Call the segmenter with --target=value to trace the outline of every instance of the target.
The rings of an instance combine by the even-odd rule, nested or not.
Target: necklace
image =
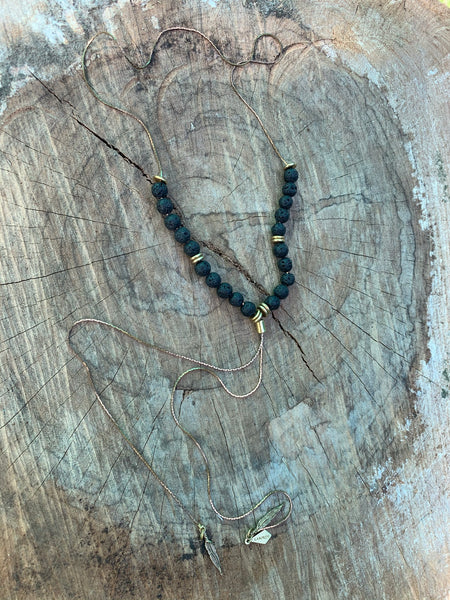
[[[256,111],[244,99],[235,85],[234,75],[237,68],[253,63],[271,66],[279,61],[286,50],[276,36],[269,34],[262,34],[255,38],[251,58],[236,63],[225,57],[213,41],[200,31],[184,27],[173,27],[160,32],[154,44],[148,61],[143,65],[136,65],[124,54],[127,61],[136,69],[143,69],[151,65],[159,40],[169,32],[184,32],[198,35],[211,45],[220,58],[231,67],[230,84],[235,93],[257,120],[265,135],[284,167],[284,181],[278,207],[275,212],[275,222],[271,228],[273,251],[281,276],[272,293],[257,304],[245,299],[242,293],[235,291],[229,283],[223,281],[219,274],[211,270],[211,265],[204,257],[199,244],[192,236],[189,230],[183,223],[168,192],[168,188],[157,150],[150,131],[141,119],[127,110],[113,104],[99,95],[90,80],[87,69],[86,56],[95,39],[101,35],[109,37],[117,44],[115,37],[104,31],[93,36],[86,45],[82,57],[83,75],[89,90],[99,102],[137,121],[145,130],[159,173],[153,177],[151,191],[156,201],[156,208],[162,217],[165,227],[172,232],[177,243],[181,244],[185,253],[190,259],[198,276],[222,299],[227,299],[231,305],[239,309],[242,315],[253,322],[260,337],[259,348],[247,363],[234,368],[225,368],[179,354],[147,342],[108,322],[92,318],[80,319],[73,324],[68,335],[68,346],[85,369],[99,405],[125,441],[167,494],[194,524],[211,560],[218,570],[222,572],[218,554],[209,536],[205,525],[196,518],[150,464],[116,420],[96,389],[89,366],[80,354],[76,352],[71,343],[75,329],[81,325],[93,324],[110,329],[145,347],[188,361],[197,365],[183,372],[177,379],[172,388],[170,403],[171,416],[179,429],[188,437],[198,450],[205,464],[208,500],[213,511],[221,520],[231,522],[241,520],[253,513],[272,496],[284,497],[284,501],[272,507],[247,532],[244,542],[266,544],[271,536],[270,530],[282,524],[290,517],[292,510],[292,501],[288,493],[283,490],[271,490],[247,511],[237,516],[226,516],[217,509],[211,495],[211,472],[207,456],[198,440],[183,426],[176,414],[174,406],[175,393],[180,382],[186,375],[194,371],[204,371],[213,376],[220,384],[227,394],[235,398],[248,398],[260,387],[263,372],[264,318],[272,311],[276,310],[289,293],[289,288],[295,281],[285,239],[286,226],[297,187],[298,174],[294,163],[286,161],[281,155]],[[240,395],[232,392],[217,373],[222,372],[233,373],[246,368],[258,360],[259,372],[257,383],[249,392]],[[278,44],[279,50],[274,59],[267,61],[256,58],[258,41],[265,37],[270,38]]]

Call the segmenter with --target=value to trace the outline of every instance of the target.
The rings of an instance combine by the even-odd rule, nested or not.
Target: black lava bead
[[[290,213],[288,209],[282,208],[278,208],[275,213],[275,217],[276,221],[280,223],[284,223],[288,221],[290,216]]]
[[[285,272],[289,272],[292,268],[292,263],[291,259],[287,258],[281,258],[278,262],[278,267],[280,271]]]
[[[273,247],[273,251],[274,255],[278,258],[283,258],[287,256],[289,250],[287,245],[285,243],[281,242],[282,243],[275,243]]]
[[[232,287],[229,283],[223,282],[221,282],[217,289],[217,293],[220,298],[227,298],[231,299],[231,297],[233,294]]]
[[[244,316],[251,318],[256,314],[257,309],[254,303],[247,301],[241,306],[241,311]]]
[[[214,288],[218,288],[221,282],[221,278],[219,274],[215,272],[210,272],[207,276],[205,281],[208,286],[209,287]]]
[[[244,301],[244,297],[241,293],[237,292],[234,292],[231,296],[229,300],[229,301],[231,305],[236,307],[240,307],[243,305]]]
[[[206,277],[210,273],[211,269],[211,265],[206,261],[203,260],[195,264],[195,270],[198,275]]]
[[[189,240],[184,246],[184,251],[186,255],[190,257],[194,256],[200,252],[200,246],[198,242],[194,240]]]
[[[285,182],[291,183],[295,183],[298,179],[298,172],[295,168],[291,167],[288,168],[284,170],[284,178]]]
[[[289,289],[286,285],[280,284],[275,287],[273,291],[274,295],[281,299],[285,299],[289,294]]]
[[[177,214],[173,213],[165,217],[164,222],[166,228],[172,231],[176,230],[177,228],[181,226],[181,220],[180,218]]]
[[[264,303],[268,306],[271,311],[276,310],[280,305],[280,298],[274,295],[272,295],[267,297],[264,301]]]
[[[295,277],[294,274],[285,272],[287,273],[285,273],[282,274],[280,280],[282,285],[288,286],[292,285],[295,281]]]
[[[163,215],[167,215],[167,214],[171,213],[174,207],[172,202],[169,198],[165,197],[159,199],[156,205],[156,207],[159,213]]]
[[[277,235],[275,236],[284,235],[286,232],[286,227],[280,222],[278,222],[274,224],[271,229],[272,235]]]
[[[151,187],[152,195],[156,198],[161,198],[167,196],[168,191],[166,183],[161,181],[159,181],[152,184],[152,189]]]
[[[284,195],[279,200],[279,206],[282,208],[286,209],[290,209],[293,203],[293,201],[292,196]]]
[[[182,226],[181,226],[175,231],[174,236],[176,241],[182,244],[184,244],[189,241],[190,237],[190,232],[186,227]]]
[[[294,196],[297,192],[297,187],[295,183],[285,183],[282,188],[282,192],[284,196],[285,195]]]

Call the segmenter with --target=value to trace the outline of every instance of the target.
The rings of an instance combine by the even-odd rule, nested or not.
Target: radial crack
[[[296,338],[288,330],[284,328],[280,320],[274,315],[272,315],[274,319],[284,334],[291,339],[292,339],[300,351],[301,355],[301,359],[316,381],[320,384],[322,384],[321,380],[317,377],[312,368],[308,363],[306,359],[305,354],[300,344]]]
[[[47,85],[36,75],[30,71],[31,75],[52,95],[63,105],[66,104],[71,107],[72,111],[71,117],[76,122],[109,148],[115,152],[128,163],[140,171],[147,181],[152,182],[152,179],[141,166],[129,157],[116,146],[108,141],[84,123],[76,113],[75,107],[67,100],[61,98]]]
[[[218,247],[213,244],[212,242],[203,240],[199,240],[202,246],[206,247],[213,253],[221,257],[225,261],[231,264],[263,295],[265,296],[269,295],[268,291],[259,283],[254,279],[246,268],[242,266],[240,262],[235,258],[231,257]]]

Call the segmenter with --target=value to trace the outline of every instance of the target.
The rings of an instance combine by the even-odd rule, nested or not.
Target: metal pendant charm
[[[205,541],[205,548],[212,562],[222,576],[222,571],[219,557],[215,548],[213,544],[210,540],[206,538]]]
[[[271,536],[270,532],[265,529],[272,521],[275,517],[284,507],[284,503],[281,503],[268,511],[265,515],[260,518],[255,527],[248,530],[245,540],[245,544],[249,544],[253,542],[262,544],[266,544],[269,540]]]
[[[202,524],[198,524],[198,527],[200,535],[200,539],[204,541],[205,549],[208,554],[210,559],[221,575],[222,575],[222,571],[219,557],[215,548],[212,542],[208,537],[206,532],[206,528]]]
[[[270,532],[267,530],[263,530],[251,538],[249,539],[249,543],[252,543],[265,544],[269,541],[272,536]]]

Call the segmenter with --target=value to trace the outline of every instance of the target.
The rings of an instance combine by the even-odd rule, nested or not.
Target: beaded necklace
[[[281,273],[280,283],[273,290],[273,294],[268,296],[257,307],[252,301],[245,301],[243,294],[235,291],[229,283],[223,282],[219,274],[212,271],[210,263],[204,259],[199,243],[191,237],[190,231],[183,225],[180,217],[174,210],[174,204],[168,196],[168,190],[166,180],[160,176],[156,176],[152,188],[152,194],[157,200],[156,207],[158,211],[164,218],[164,224],[168,230],[173,231],[175,240],[182,245],[185,253],[193,263],[197,275],[204,278],[207,286],[216,290],[217,294],[220,298],[227,299],[232,306],[240,308],[241,313],[252,320],[256,325],[258,333],[262,334],[265,330],[263,320],[270,312],[279,308],[281,301],[289,295],[289,286],[294,283],[296,277],[291,273],[292,261],[287,255],[289,250],[284,237],[286,230],[284,223],[288,221],[293,200],[297,190],[296,182],[298,178],[298,173],[294,164],[288,164],[284,171],[284,178],[285,182],[282,188],[282,196],[279,200],[279,207],[275,212],[275,224],[271,227],[272,234],[273,252],[277,259],[277,265]]]
[[[292,513],[292,501],[288,493],[283,490],[272,490],[247,511],[237,516],[226,516],[217,509],[211,494],[211,474],[208,459],[200,443],[181,423],[175,412],[174,403],[175,393],[182,378],[194,371],[205,371],[214,377],[229,395],[236,398],[248,398],[260,387],[262,379],[264,333],[264,319],[270,312],[279,308],[280,304],[289,294],[289,288],[295,281],[285,239],[286,228],[285,224],[289,219],[293,198],[297,192],[298,173],[294,163],[284,160],[257,113],[240,94],[234,82],[235,69],[251,63],[273,65],[279,61],[286,50],[276,36],[269,34],[262,34],[255,38],[251,58],[236,63],[227,58],[207,36],[198,30],[185,27],[173,27],[161,31],[154,44],[148,61],[143,65],[136,65],[124,54],[127,61],[136,69],[144,69],[151,64],[159,40],[169,32],[184,32],[198,35],[210,44],[224,62],[231,66],[230,81],[232,89],[255,117],[284,167],[282,193],[275,214],[275,222],[271,229],[273,250],[281,276],[272,293],[257,304],[247,300],[217,273],[211,270],[211,265],[204,257],[199,244],[192,236],[190,231],[183,223],[168,192],[168,187],[154,142],[149,130],[142,120],[135,115],[100,96],[92,84],[88,75],[86,60],[87,53],[95,39],[104,34],[117,44],[115,37],[104,31],[93,36],[86,45],[82,58],[83,75],[89,90],[99,102],[137,121],[145,131],[159,171],[153,178],[151,191],[156,201],[156,208],[162,217],[165,227],[172,232],[177,243],[181,244],[185,253],[190,259],[198,276],[222,299],[227,299],[231,305],[239,309],[242,315],[253,322],[260,337],[260,344],[255,354],[247,363],[234,368],[216,366],[151,344],[110,323],[97,319],[89,318],[81,319],[72,325],[68,335],[69,347],[86,370],[96,398],[102,409],[124,439],[167,494],[183,511],[196,526],[200,537],[210,558],[218,570],[222,572],[219,557],[205,526],[193,515],[150,464],[118,423],[96,390],[89,366],[71,345],[71,338],[78,325],[94,324],[111,329],[147,348],[189,361],[198,365],[183,372],[177,379],[172,389],[170,405],[171,414],[175,423],[197,448],[205,464],[206,472],[208,500],[213,512],[223,521],[238,521],[253,513],[272,496],[284,497],[284,501],[272,507],[248,530],[244,542],[248,544],[252,543],[265,544],[271,537],[270,530],[285,522]],[[257,359],[259,366],[258,382],[249,392],[240,395],[232,392],[216,372],[237,372],[253,364]],[[272,38],[281,48],[273,60],[267,61],[256,58],[257,43],[264,37]]]

